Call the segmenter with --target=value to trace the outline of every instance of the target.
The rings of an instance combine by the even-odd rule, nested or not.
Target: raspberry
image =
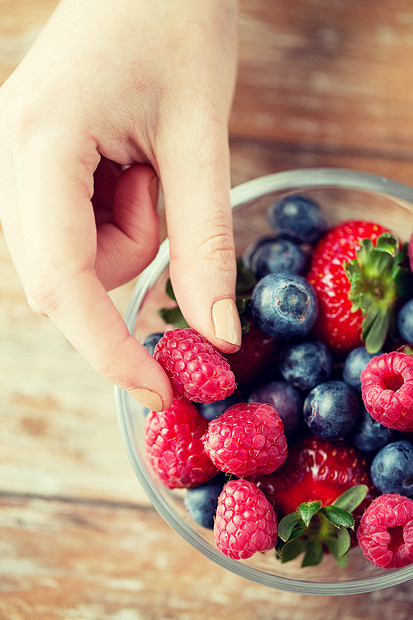
[[[218,469],[236,476],[257,476],[271,473],[285,461],[287,454],[287,447],[283,423],[277,411],[269,405],[261,403],[239,403],[232,406],[218,418],[210,422],[206,433],[203,438],[205,452],[211,459]]]
[[[164,369],[172,384],[176,396],[191,401],[208,403],[226,399],[235,389],[235,378],[228,363],[218,350],[201,335],[192,328],[181,328],[167,331],[155,347],[154,357]]]
[[[264,495],[253,483],[245,480],[234,480],[227,483],[219,497],[215,521],[214,531],[215,541],[217,548],[232,559],[246,559],[258,552],[268,551],[275,546],[277,539],[277,525],[276,516],[273,508]]]
[[[362,394],[366,409],[374,419],[388,428],[405,432],[413,431],[413,356],[406,353],[394,351],[372,358],[361,374]]]
[[[170,489],[179,488],[193,488],[211,479],[217,472],[215,467],[204,451],[201,438],[207,429],[207,422],[198,412],[193,404],[174,399],[172,405],[166,410],[162,412],[150,412],[145,421],[145,433],[146,449],[149,461],[163,484]]]
[[[374,500],[363,513],[357,532],[358,543],[367,559],[375,565],[387,569],[404,567],[413,562],[413,500],[398,494],[383,494]]]

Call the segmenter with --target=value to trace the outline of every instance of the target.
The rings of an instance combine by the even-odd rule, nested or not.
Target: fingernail
[[[162,399],[159,394],[153,391],[146,389],[138,388],[126,390],[129,394],[134,398],[142,405],[147,408],[154,411],[162,411],[164,408]]]
[[[234,299],[220,299],[213,304],[212,311],[212,316],[214,327],[216,337],[230,344],[238,346],[241,344],[241,326],[238,312]]]

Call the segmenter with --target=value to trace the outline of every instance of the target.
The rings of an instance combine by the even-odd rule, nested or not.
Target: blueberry
[[[386,445],[377,453],[372,462],[370,471],[373,484],[381,493],[396,493],[407,496],[413,496],[413,444],[405,440],[399,440]]]
[[[208,421],[210,421],[219,417],[231,406],[241,401],[241,397],[234,393],[227,398],[223,400],[217,401],[210,403],[203,403],[199,405],[198,409],[199,413],[203,415]]]
[[[250,268],[258,280],[270,273],[276,273],[282,271],[289,271],[295,273],[303,273],[307,265],[307,256],[297,244],[289,240],[275,238],[262,243],[251,257]]]
[[[286,271],[270,274],[261,279],[254,288],[251,301],[251,310],[253,317],[262,331],[278,339],[291,340],[305,337],[314,325],[318,312],[318,304],[316,294],[310,283],[303,276]]]
[[[302,391],[310,390],[320,383],[326,381],[331,377],[333,369],[332,355],[324,344],[318,341],[306,341],[301,343],[291,344],[286,346],[280,351],[279,358],[279,369],[284,379]]]
[[[398,331],[401,338],[409,344],[413,346],[413,298],[403,305],[398,314],[396,318],[396,322]]]
[[[361,382],[360,377],[361,373],[365,368],[371,359],[382,354],[382,350],[376,353],[369,353],[363,345],[352,350],[347,356],[344,362],[343,371],[343,380],[354,389],[359,392],[361,392]]]
[[[151,355],[153,355],[154,351],[156,345],[164,334],[161,332],[155,332],[157,333],[152,333],[145,337],[143,341],[142,340],[142,344]]]
[[[376,452],[395,438],[395,433],[372,418],[372,417],[363,406],[359,419],[351,432],[349,438],[352,444],[360,450],[366,452]]]
[[[268,243],[273,242],[279,238],[273,235],[271,236],[266,236],[260,237],[249,244],[245,250],[242,255],[242,262],[245,267],[254,273],[256,269],[256,263],[255,259],[260,249]]]
[[[302,417],[303,398],[300,392],[287,382],[281,381],[272,381],[260,386],[251,393],[248,398],[248,402],[255,402],[266,403],[272,406],[279,414],[284,424],[284,432],[287,438],[294,435],[301,425]]]
[[[319,204],[314,200],[305,195],[297,194],[292,194],[269,206],[268,215],[271,227],[281,236],[294,241],[312,243],[316,241],[326,232],[327,224]]]
[[[303,410],[304,416],[304,420],[307,425],[314,434],[324,439],[334,440],[343,438],[352,428],[357,421],[360,414],[360,405],[358,397],[355,391],[343,381],[333,380],[321,383],[310,391],[305,400]]]
[[[213,529],[214,525],[214,519],[217,507],[218,498],[226,482],[226,477],[223,475],[219,475],[193,489],[188,489],[184,497],[184,504],[193,520],[202,526],[209,529]]]

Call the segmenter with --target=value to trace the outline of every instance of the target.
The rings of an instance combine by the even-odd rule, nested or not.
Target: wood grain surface
[[[412,616],[413,598],[411,583],[369,594],[332,598],[291,594],[270,590],[227,573],[196,552],[155,513],[133,473],[118,431],[112,387],[94,372],[47,319],[33,314],[28,308],[0,230],[0,434],[0,620],[192,620],[214,618],[249,620],[303,620],[309,616],[346,620],[406,620]],[[413,6],[410,0],[296,0],[289,2],[262,0],[241,0],[239,77],[230,124],[232,184],[280,170],[320,166],[348,167],[384,175],[413,184]],[[5,81],[29,48],[55,6],[56,0],[0,0],[0,83]],[[114,302],[123,314],[135,282],[111,292]]]

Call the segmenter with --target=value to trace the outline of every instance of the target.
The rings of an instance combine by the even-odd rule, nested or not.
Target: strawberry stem
[[[384,343],[393,320],[393,311],[398,300],[406,296],[411,285],[411,272],[401,265],[405,257],[405,248],[399,249],[399,239],[391,233],[383,233],[377,240],[375,247],[370,239],[362,239],[355,259],[344,264],[344,269],[350,284],[349,298],[352,303],[352,312],[360,310],[363,316],[362,329],[362,338],[368,351],[372,353],[378,352]]]
[[[293,560],[303,553],[302,566],[312,566],[321,562],[324,550],[329,550],[339,565],[344,566],[347,561],[347,556],[351,543],[351,536],[349,529],[354,531],[354,519],[351,513],[362,503],[369,489],[366,485],[356,485],[343,493],[330,506],[322,506],[321,501],[304,502],[298,507],[297,511],[289,514],[282,518],[278,524],[278,531],[279,541],[276,547],[276,556],[283,563]]]

